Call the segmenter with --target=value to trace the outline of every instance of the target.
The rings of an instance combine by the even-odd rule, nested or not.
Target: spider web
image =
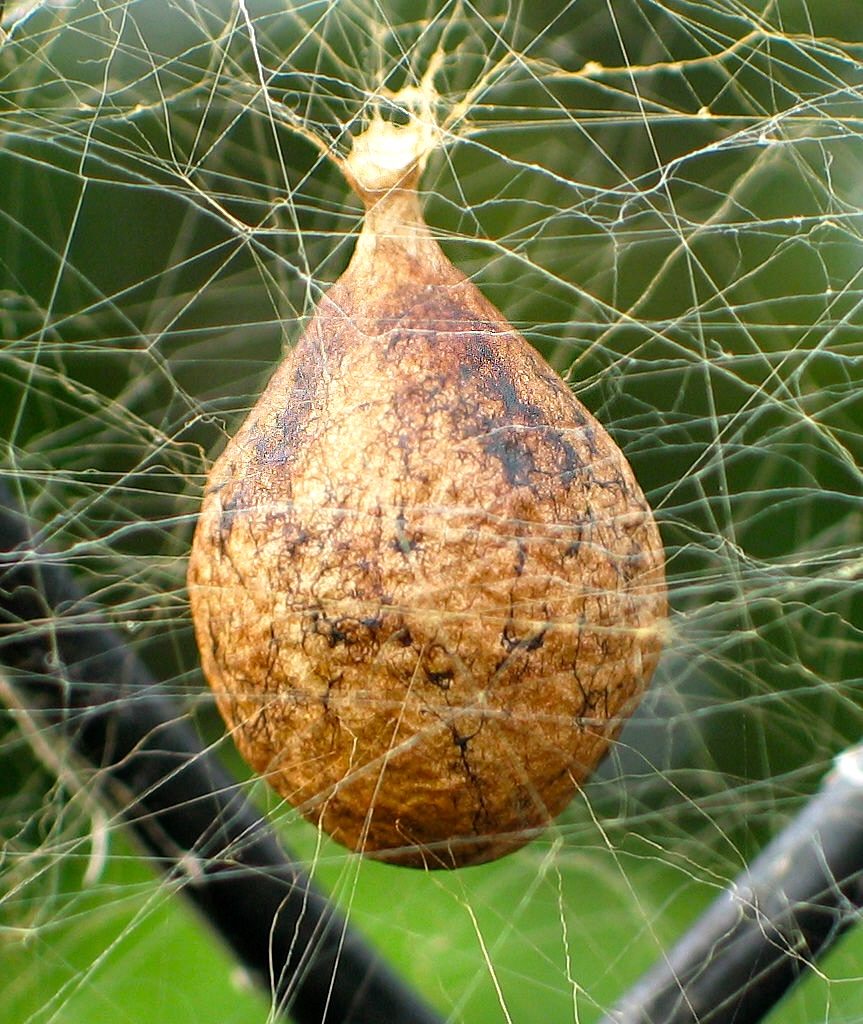
[[[87,1],[7,4],[0,37],[0,424],[4,475],[53,549],[175,697],[345,913],[450,1022],[595,1021],[813,793],[836,755],[861,734],[860,678],[863,673],[863,332],[863,12],[855,2],[579,2],[547,4]],[[655,683],[599,772],[545,836],[500,862],[451,874],[410,872],[362,860],[328,842],[243,768],[221,728],[198,667],[185,590],[185,562],[208,468],[351,253],[362,211],[323,151],[345,154],[375,104],[398,120],[391,94],[419,82],[433,59],[444,140],[421,181],[427,220],[450,258],[548,358],[623,448],[656,514],[665,544],[672,620]],[[248,988],[217,945],[128,842],[121,819],[92,799],[98,784],[9,712],[0,731],[0,940],[7,1021],[269,1020],[276,1012]],[[851,935],[773,1016],[784,1021],[862,1021],[861,936]]]

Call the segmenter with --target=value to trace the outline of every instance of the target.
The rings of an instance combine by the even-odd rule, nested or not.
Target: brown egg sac
[[[249,763],[301,812],[347,847],[400,864],[447,868],[488,861],[520,847],[559,814],[600,759],[650,680],[659,655],[666,608],[662,545],[650,511],[622,452],[558,376],[443,253],[422,221],[413,169],[394,186],[365,192],[366,219],[350,266],[320,302],[310,324],[210,473],[189,567],[190,598],[204,670],[236,744]]]

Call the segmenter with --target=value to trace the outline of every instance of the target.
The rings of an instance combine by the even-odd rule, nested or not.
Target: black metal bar
[[[860,916],[863,905],[863,746],[856,746],[840,756],[818,792],[792,822],[763,851],[751,866],[720,896],[670,952],[636,984],[600,1024],[753,1024],[761,1019]]]
[[[58,559],[33,548],[30,524],[0,480],[0,660],[17,704],[31,717],[43,743],[62,744],[95,770],[101,796],[119,809],[161,870],[180,883],[181,892],[197,907],[277,1005],[299,1024],[436,1024],[441,1020],[387,968],[282,849],[267,823],[242,795],[240,785],[204,747],[179,706],[168,698],[138,658],[106,623]]]

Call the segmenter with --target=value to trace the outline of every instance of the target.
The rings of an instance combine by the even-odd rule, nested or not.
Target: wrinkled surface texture
[[[204,668],[236,743],[250,764],[307,816],[349,847],[419,867],[457,866],[492,859],[523,844],[566,806],[636,703],[656,664],[665,609],[661,543],[647,505],[620,450],[545,362],[448,261],[423,228],[390,238],[368,221],[350,268],[323,298],[307,330],[212,470],[194,543],[188,582]]]

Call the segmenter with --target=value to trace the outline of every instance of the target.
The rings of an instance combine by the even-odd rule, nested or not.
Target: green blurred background
[[[673,622],[656,684],[600,773],[545,838],[498,864],[433,876],[359,861],[329,844],[252,779],[242,783],[373,943],[452,1021],[596,1020],[813,792],[836,754],[861,734],[863,457],[863,8],[856,2],[539,4],[207,3],[125,0],[6,6],[0,56],[0,471],[19,490],[44,537],[242,778],[244,770],[224,740],[198,669],[184,589],[185,559],[206,470],[352,251],[360,205],[300,129],[344,153],[375,95],[418,79],[438,47],[447,55],[436,79],[448,139],[422,179],[427,217],[448,254],[552,362],[623,447],[656,511],[667,550]],[[271,1013],[180,899],[129,844],[119,820],[41,768],[10,715],[0,723],[0,1006],[8,1022],[260,1022]],[[773,1017],[774,1021],[863,1021],[863,936],[852,934]]]

